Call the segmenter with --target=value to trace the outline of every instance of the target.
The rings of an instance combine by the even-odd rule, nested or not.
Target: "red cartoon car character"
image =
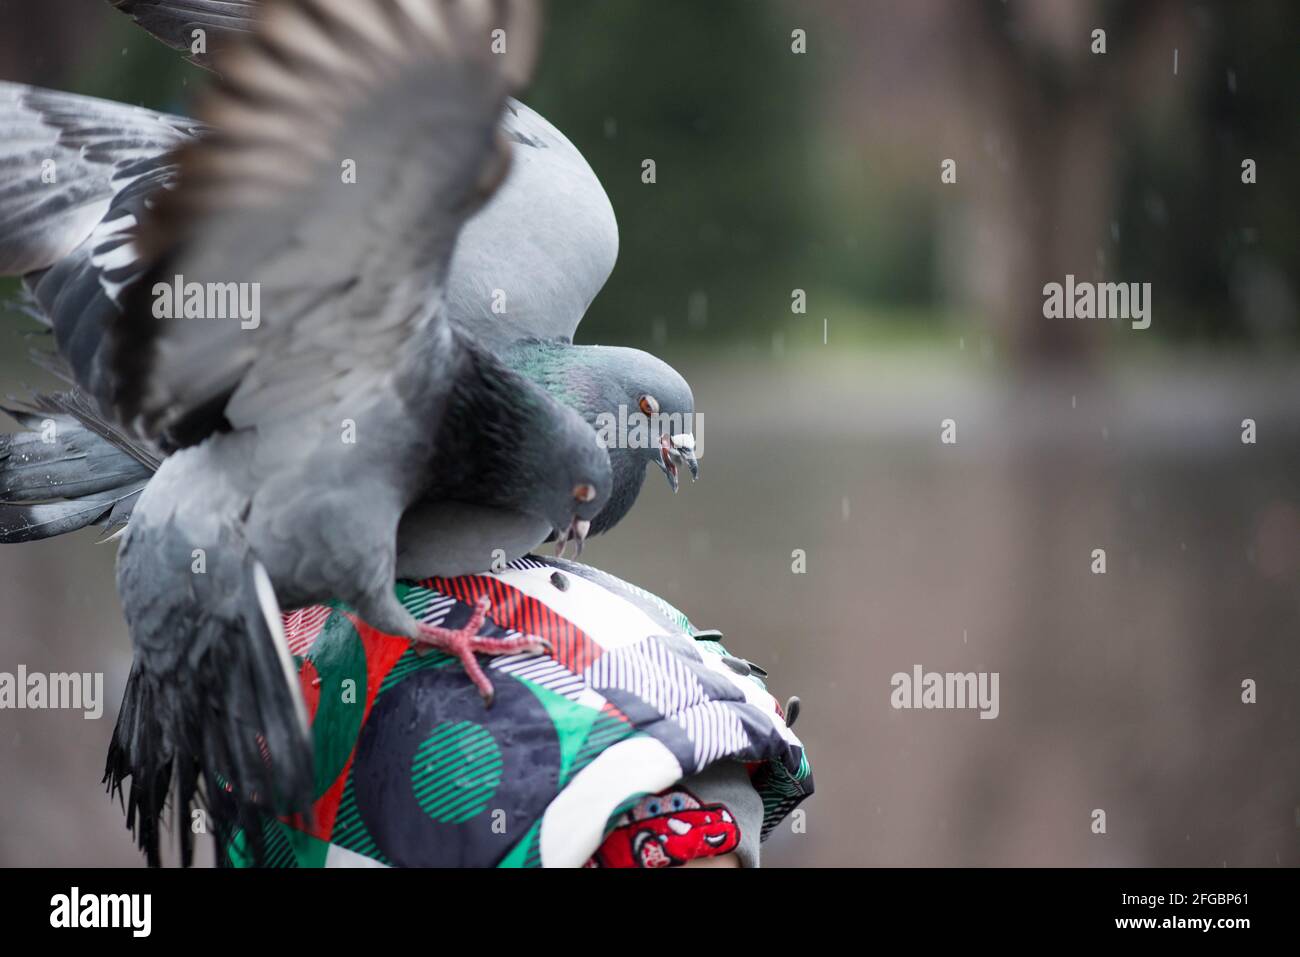
[[[740,830],[733,816],[723,804],[704,805],[688,791],[677,789],[644,798],[634,807],[624,814],[587,866],[656,868],[680,865],[694,859],[724,855],[734,850],[740,842]]]

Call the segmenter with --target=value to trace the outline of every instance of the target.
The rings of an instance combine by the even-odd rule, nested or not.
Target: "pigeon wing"
[[[177,183],[154,201],[137,236],[137,254],[153,266],[109,335],[115,413],[146,436],[162,436],[168,445],[192,445],[217,428],[261,426],[364,396],[376,378],[394,373],[411,339],[427,345],[442,322],[441,298],[447,263],[463,221],[489,197],[508,169],[509,153],[496,131],[506,94],[531,68],[538,33],[535,4],[494,0],[301,0],[267,3],[247,42],[232,44],[218,62],[219,76],[198,113],[214,132],[176,152]]]
[[[613,207],[596,174],[577,148],[553,125],[525,104],[510,100],[500,126],[515,159],[508,177],[485,207],[468,221],[457,244],[447,284],[448,318],[493,349],[524,339],[572,339],[585,313],[612,273],[620,245]],[[113,0],[115,4],[168,46],[187,51],[192,62],[213,68],[213,55],[194,52],[194,29],[203,28],[209,51],[229,41],[229,34],[249,30],[261,3],[212,0]]]
[[[16,83],[0,82],[0,181],[0,275],[20,275],[49,267],[81,245],[105,216],[113,196],[159,156],[177,147],[198,133],[198,125],[186,119],[100,99],[39,89]]]
[[[220,51],[236,34],[251,32],[252,22],[261,4],[253,0],[109,0],[113,5],[131,18],[148,32],[172,48],[185,51],[189,60],[210,70]]]

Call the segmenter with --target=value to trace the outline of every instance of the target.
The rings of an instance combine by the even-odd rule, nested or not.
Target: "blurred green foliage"
[[[884,143],[862,117],[898,108],[887,81],[845,69],[855,56],[854,38],[834,36],[835,13],[857,8],[832,0],[797,6],[781,0],[624,2],[565,0],[551,3],[540,73],[525,97],[583,150],[611,196],[622,234],[618,266],[578,336],[657,348],[723,339],[766,350],[775,338],[820,340],[820,317],[867,316],[842,342],[943,335],[979,320],[946,303],[939,267],[941,236],[952,210],[932,186],[930,145]],[[1179,321],[1157,322],[1153,337],[1295,343],[1300,247],[1296,224],[1300,187],[1290,169],[1300,143],[1294,110],[1300,85],[1293,45],[1300,32],[1300,2],[1173,4],[1189,15],[1202,62],[1173,107],[1156,116],[1129,113],[1114,134],[1116,184],[1112,236],[1101,241],[1125,279],[1151,281],[1160,291],[1160,307],[1178,313]],[[97,0],[82,0],[96,32],[72,66],[55,70],[38,58],[8,65],[3,75],[182,113],[207,77]],[[820,55],[790,55],[790,28],[795,21],[810,26]],[[790,314],[790,292],[797,287],[809,290],[810,314],[804,328]],[[863,3],[878,33],[896,22],[888,4]],[[1248,155],[1259,163],[1259,184],[1242,186],[1239,161]],[[868,83],[877,99],[859,102],[849,83]],[[867,146],[839,134],[854,123],[868,138]],[[656,163],[657,183],[642,183],[643,160]],[[932,41],[976,45],[986,40],[958,35]],[[916,83],[934,82],[925,62],[916,62]]]
[[[1160,125],[1133,125],[1120,131],[1119,180],[1116,219],[1123,239],[1117,250],[1125,276],[1139,276],[1176,295],[1183,320],[1153,327],[1160,336],[1214,342],[1248,338],[1293,347],[1300,339],[1295,313],[1300,273],[1300,231],[1297,227],[1300,186],[1294,167],[1300,152],[1300,69],[1295,47],[1300,34],[1300,2],[1193,3],[1193,18],[1205,65],[1191,76],[1185,102]],[[1241,163],[1246,157],[1256,161],[1259,178],[1254,185],[1243,184]]]
[[[540,75],[526,99],[571,138],[601,177],[620,223],[620,261],[579,334],[587,342],[616,338],[644,345],[659,337],[746,335],[788,314],[790,288],[807,284],[805,269],[817,209],[808,185],[814,180],[816,59],[789,55],[789,25],[774,3],[737,0],[662,5],[575,0],[551,5]],[[642,162],[655,161],[657,182],[642,183]]]

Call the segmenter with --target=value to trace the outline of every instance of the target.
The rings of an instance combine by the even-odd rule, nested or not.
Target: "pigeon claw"
[[[423,646],[425,650],[434,649],[439,650],[459,660],[468,676],[483,698],[486,707],[490,707],[494,700],[494,689],[476,655],[495,656],[525,653],[539,654],[551,649],[551,644],[543,638],[527,634],[514,638],[494,638],[477,634],[485,621],[491,602],[487,596],[481,596],[470,618],[461,628],[453,629],[421,624],[417,635],[413,640]]]

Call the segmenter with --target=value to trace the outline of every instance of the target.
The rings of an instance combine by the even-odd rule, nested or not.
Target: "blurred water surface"
[[[733,650],[767,667],[777,697],[799,694],[805,704],[798,728],[814,764],[818,793],[806,804],[806,834],[779,828],[767,846],[767,862],[808,865],[1033,864],[1300,865],[1296,831],[1297,784],[1300,780],[1300,538],[1299,389],[1294,371],[1151,371],[1116,381],[1015,383],[956,351],[891,362],[846,356],[682,360],[708,424],[701,479],[674,497],[653,472],[638,508],[610,536],[592,541],[585,558],[674,601],[702,627],[719,627]],[[112,582],[112,547],[80,533],[62,540],[0,550],[1,669],[105,671],[109,708],[100,722],[63,712],[6,712],[0,746],[0,864],[137,863],[118,808],[102,794],[98,775],[130,658]],[[917,664],[934,671],[998,671],[1001,714],[983,721],[972,711],[895,711],[890,705],[890,677]],[[1260,444],[1242,446],[1238,421],[1249,412],[1259,419]],[[939,443],[939,421],[950,415],[959,423],[956,447]],[[1258,704],[1240,703],[1244,678],[1259,682]],[[1094,808],[1107,810],[1108,834],[1089,832]],[[1090,572],[1096,547],[1107,549],[1107,574]],[[791,572],[794,548],[807,552],[807,574]]]

